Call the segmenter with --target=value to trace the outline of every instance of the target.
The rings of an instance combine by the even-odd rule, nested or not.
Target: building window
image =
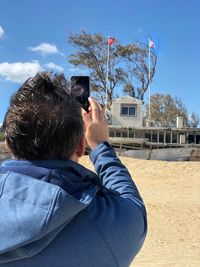
[[[136,116],[136,106],[134,105],[128,105],[122,104],[121,107],[121,116]]]

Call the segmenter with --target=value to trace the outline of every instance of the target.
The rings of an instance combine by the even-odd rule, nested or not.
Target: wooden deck
[[[175,128],[153,127],[142,127],[138,128],[109,125],[109,134],[111,143],[128,145],[133,144],[140,145],[148,147],[183,147],[187,144],[191,144],[200,145],[200,128]]]

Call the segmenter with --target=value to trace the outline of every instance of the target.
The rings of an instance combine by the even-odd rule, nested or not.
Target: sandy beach
[[[148,216],[148,235],[145,244],[131,266],[138,267],[196,267],[200,266],[200,162],[175,162],[153,161],[138,160],[130,158],[121,157],[122,162],[126,165],[137,185],[146,204]],[[84,156],[81,162],[84,166],[93,169],[88,157]]]

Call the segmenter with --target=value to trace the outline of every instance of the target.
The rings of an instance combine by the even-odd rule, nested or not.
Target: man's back
[[[91,159],[99,176],[94,174],[75,162],[49,161],[28,162],[24,161],[8,161],[3,164],[1,170],[1,180],[4,176],[4,186],[2,186],[2,193],[1,206],[12,202],[15,196],[15,206],[10,207],[14,216],[4,216],[3,221],[9,220],[9,227],[16,230],[8,241],[9,233],[5,233],[5,239],[8,243],[7,250],[0,254],[0,261],[4,267],[31,266],[48,266],[52,267],[63,266],[88,266],[124,266],[128,266],[142,246],[146,233],[146,213],[140,196],[125,167],[121,164],[112,148],[107,144],[101,144],[91,152]],[[12,193],[16,183],[18,190],[13,198]],[[32,216],[26,228],[23,224]],[[12,182],[13,188],[8,184]],[[17,203],[16,199],[22,202]],[[4,263],[11,260],[11,263]]]

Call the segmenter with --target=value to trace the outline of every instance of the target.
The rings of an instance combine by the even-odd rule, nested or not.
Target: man
[[[2,163],[0,172],[0,266],[9,267],[79,267],[100,267],[129,266],[133,259],[141,248],[145,238],[147,228],[145,207],[137,189],[127,169],[120,161],[108,141],[108,128],[101,106],[90,97],[90,112],[82,112],[79,104],[71,94],[67,83],[63,76],[42,72],[25,82],[22,86],[12,97],[3,125],[6,145],[15,159]],[[91,149],[90,157],[97,174],[85,168],[78,163],[79,158],[83,155],[86,141]]]

